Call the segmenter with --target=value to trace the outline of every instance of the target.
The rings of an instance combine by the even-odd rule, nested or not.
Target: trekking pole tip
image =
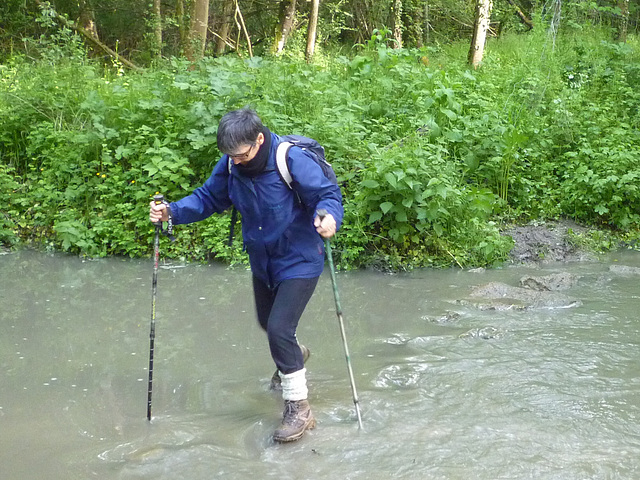
[[[356,404],[356,413],[357,417],[358,425],[359,430],[363,430],[363,424],[361,416],[361,413],[358,404]]]

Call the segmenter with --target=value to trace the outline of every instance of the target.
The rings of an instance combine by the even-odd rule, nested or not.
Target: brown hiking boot
[[[316,426],[316,422],[311,411],[308,400],[292,401],[286,400],[283,416],[283,420],[279,428],[274,432],[273,439],[277,442],[289,442],[297,440],[301,438],[307,429],[312,429]]]
[[[281,391],[282,389],[281,383],[281,379],[279,375],[279,371],[276,369],[271,379],[270,390],[277,391]],[[309,358],[311,353],[309,349],[303,345],[299,345],[303,356],[303,363],[307,364],[306,363]]]

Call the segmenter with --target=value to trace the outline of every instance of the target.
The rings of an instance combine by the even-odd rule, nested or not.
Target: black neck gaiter
[[[265,126],[262,132],[264,136],[265,140],[259,149],[255,157],[244,165],[238,163],[236,167],[241,174],[248,177],[255,177],[262,173],[267,164],[269,156],[271,144],[271,131]]]

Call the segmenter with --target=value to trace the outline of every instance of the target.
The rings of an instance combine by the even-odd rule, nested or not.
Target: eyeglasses
[[[255,147],[256,143],[252,143],[246,152],[237,154],[228,154],[229,157],[233,160],[237,160],[239,161],[247,159],[249,156],[254,147]]]

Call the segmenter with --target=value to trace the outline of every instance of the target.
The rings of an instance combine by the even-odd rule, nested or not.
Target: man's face
[[[244,165],[250,162],[254,158],[258,151],[260,147],[264,142],[265,138],[263,133],[261,131],[256,139],[256,141],[251,144],[244,145],[239,148],[238,151],[232,154],[230,152],[229,156],[236,165]]]

